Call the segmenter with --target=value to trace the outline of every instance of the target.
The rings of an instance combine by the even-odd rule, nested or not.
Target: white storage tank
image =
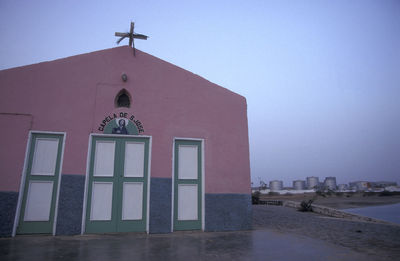
[[[279,191],[283,189],[283,181],[275,180],[269,182],[270,190],[273,191]]]
[[[346,184],[339,184],[338,186],[338,190],[341,191],[345,191],[349,189],[349,186]]]
[[[304,190],[305,188],[305,181],[303,180],[297,180],[293,181],[293,186],[294,190]]]
[[[330,190],[336,190],[336,177],[326,177],[324,183],[325,188],[329,189]]]
[[[312,189],[319,186],[319,178],[317,177],[311,176],[313,177],[307,177],[307,187],[308,189]]]

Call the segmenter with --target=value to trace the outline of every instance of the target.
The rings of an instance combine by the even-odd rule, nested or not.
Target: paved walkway
[[[228,232],[180,232],[171,234],[151,235],[130,233],[126,234],[91,235],[77,236],[18,236],[14,238],[0,238],[0,260],[94,260],[98,261],[107,260],[187,260],[191,261],[198,260],[288,260],[339,260],[343,261],[348,260],[374,260],[367,256],[344,247],[297,235],[285,234],[268,230],[257,229],[252,231]]]
[[[353,261],[360,260],[364,261],[373,260],[400,260],[400,226],[349,221],[342,219],[327,218],[318,214],[299,212],[294,209],[276,206],[253,206],[253,219],[254,231],[220,232],[176,232],[169,234],[156,234],[149,235],[141,233],[71,236],[18,236],[14,238],[0,238],[0,260],[94,260],[98,261],[107,260],[182,260],[189,261],[204,260],[208,261],[217,260],[290,260],[297,261],[328,260]]]

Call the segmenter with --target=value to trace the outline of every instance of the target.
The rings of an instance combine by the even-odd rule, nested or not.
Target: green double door
[[[92,140],[90,160],[85,229],[85,233],[127,232],[146,231],[147,209],[147,195],[149,144],[149,138],[114,137],[94,136]]]
[[[22,193],[22,198],[18,223],[16,234],[23,234],[42,233],[49,234],[53,233],[57,197],[58,193],[59,176],[64,135],[58,134],[32,133],[30,137],[29,151],[27,157],[27,166],[25,174],[25,181],[23,189],[20,193]]]

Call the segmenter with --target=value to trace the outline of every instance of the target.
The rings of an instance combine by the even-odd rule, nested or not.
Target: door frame
[[[89,136],[87,159],[85,178],[84,197],[83,201],[82,218],[81,231],[81,235],[85,234],[86,224],[86,217],[88,194],[89,178],[91,151],[93,141],[93,137],[100,137],[123,138],[149,138],[149,147],[147,180],[147,198],[146,203],[147,207],[146,212],[146,233],[149,233],[149,218],[150,196],[150,183],[151,165],[152,143],[152,136],[142,135],[131,135],[111,134],[107,134],[91,133]]]
[[[66,136],[66,132],[39,131],[30,130],[28,136],[25,152],[25,156],[22,173],[21,174],[20,188],[18,194],[18,198],[16,210],[13,227],[12,233],[12,237],[15,237],[17,228],[20,218],[23,197],[26,179],[29,158],[32,139],[33,134],[37,134],[62,135],[63,139],[61,153],[60,165],[58,173],[55,173],[55,175],[58,175],[58,182],[57,186],[56,199],[54,213],[54,219],[53,224],[52,235],[55,236],[56,234],[56,229],[58,213],[58,206],[60,189],[61,179],[61,175],[63,164],[65,146]]]
[[[204,158],[205,152],[205,140],[202,138],[191,138],[179,137],[175,137],[173,138],[172,149],[172,183],[171,212],[171,232],[175,231],[174,230],[174,212],[175,208],[174,204],[175,198],[175,181],[174,183],[175,176],[175,143],[177,140],[190,141],[199,141],[201,144],[201,160],[200,164],[201,172],[201,205],[202,203],[201,209],[202,213],[201,214],[201,230],[204,231],[205,229],[205,156]]]

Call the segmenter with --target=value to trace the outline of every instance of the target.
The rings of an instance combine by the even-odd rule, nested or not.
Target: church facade
[[[64,235],[92,233],[128,232],[167,233],[180,230],[227,231],[251,229],[251,202],[247,107],[245,98],[185,70],[138,50],[133,57],[131,46],[124,46],[37,64],[19,67],[0,71],[0,119],[2,123],[1,133],[0,168],[0,236],[39,233],[43,234]]]

